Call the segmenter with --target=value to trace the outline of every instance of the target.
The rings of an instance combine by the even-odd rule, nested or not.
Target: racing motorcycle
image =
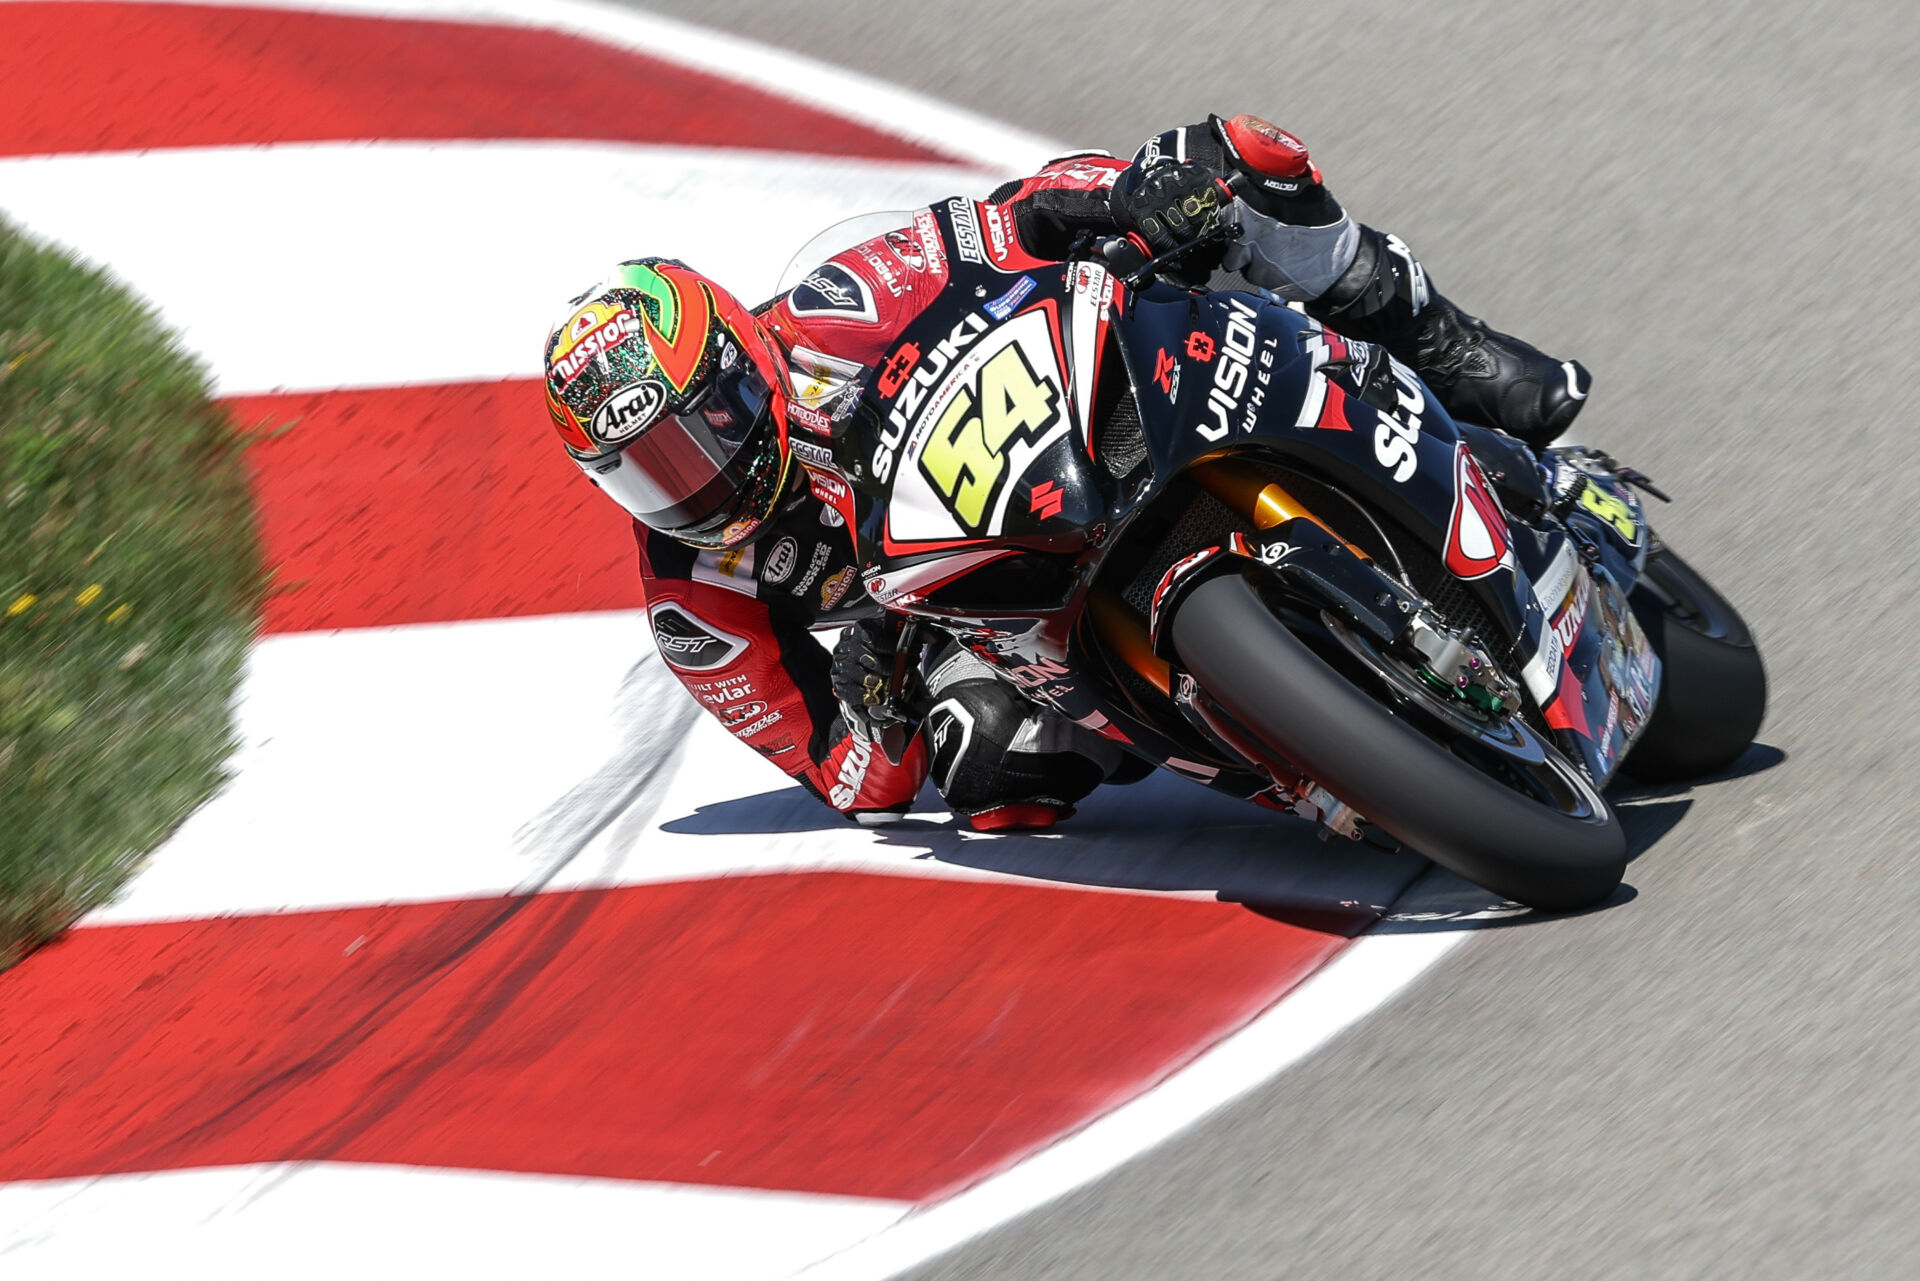
[[[1319,823],[1325,836],[1401,843],[1494,892],[1540,910],[1573,910],[1606,900],[1624,874],[1626,837],[1602,790],[1622,771],[1646,782],[1698,777],[1727,765],[1751,743],[1764,713],[1767,682],[1752,636],[1734,608],[1649,528],[1640,493],[1662,496],[1644,476],[1589,448],[1547,450],[1544,468],[1510,437],[1453,421],[1410,368],[1260,292],[1192,292],[1158,280],[1168,263],[1199,246],[1124,265],[1093,244],[1064,263],[1026,259],[990,207],[957,200],[916,215],[890,215],[915,253],[943,255],[948,285],[896,343],[870,383],[834,415],[810,414],[794,445],[817,494],[838,509],[856,535],[867,599],[857,607],[905,616],[895,692],[910,707],[919,642],[947,632],[1025,692],[1153,767]],[[911,725],[883,740],[896,760]],[[795,261],[823,260],[826,237]]]

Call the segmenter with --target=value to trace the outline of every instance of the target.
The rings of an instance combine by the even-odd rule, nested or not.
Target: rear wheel
[[[1679,781],[1713,773],[1729,765],[1753,742],[1764,717],[1768,689],[1763,664],[1748,627],[1734,609],[1700,573],[1663,545],[1651,554],[1630,597],[1631,608],[1663,664],[1661,690],[1647,728],[1620,768],[1635,779],[1649,783]]]
[[[1172,641],[1188,670],[1214,700],[1267,745],[1387,833],[1480,885],[1535,908],[1563,912],[1606,900],[1625,874],[1625,837],[1616,817],[1583,773],[1517,715],[1481,721],[1441,706],[1415,679],[1396,680],[1394,661],[1365,638],[1329,625],[1329,633],[1357,662],[1336,666],[1301,640],[1246,578],[1227,574],[1196,586],[1171,621]]]

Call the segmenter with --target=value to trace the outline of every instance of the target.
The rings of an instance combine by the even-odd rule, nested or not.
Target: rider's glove
[[[871,741],[877,741],[881,731],[902,718],[889,697],[896,647],[896,631],[891,621],[862,621],[847,626],[834,647],[831,664],[831,684],[850,728]]]
[[[1231,198],[1213,167],[1199,161],[1178,161],[1163,158],[1144,165],[1135,162],[1117,179],[1109,201],[1115,222],[1124,234],[1138,234],[1154,254],[1163,254],[1216,228]]]

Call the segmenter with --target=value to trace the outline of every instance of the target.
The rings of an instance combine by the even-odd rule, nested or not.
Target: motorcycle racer
[[[945,639],[925,665],[925,723],[895,764],[875,744],[902,713],[889,702],[897,656],[892,622],[851,623],[830,655],[809,629],[864,598],[852,532],[853,496],[818,440],[852,412],[870,381],[890,395],[911,370],[894,342],[947,284],[947,247],[932,212],[923,210],[907,225],[831,257],[783,297],[755,313],[712,280],[670,260],[633,259],[574,300],[546,343],[547,408],[574,462],[634,517],[649,618],[663,658],[699,702],[742,741],[856,822],[884,821],[905,811],[930,771],[947,804],[979,831],[1051,827],[1101,781],[1130,781],[1146,771],[1110,743],[1022,696],[959,644]],[[1066,156],[980,200],[949,200],[955,252],[1012,273],[1063,260],[1086,237],[1120,235],[1142,261],[1216,231],[1211,247],[1161,271],[1162,278],[1200,289],[1217,267],[1299,304],[1346,335],[1379,344],[1421,373],[1451,412],[1541,446],[1566,429],[1587,396],[1586,371],[1485,326],[1434,291],[1423,267],[1397,239],[1354,222],[1329,193],[1302,143],[1265,121],[1244,115],[1172,129],[1148,141],[1130,164],[1097,152]]]

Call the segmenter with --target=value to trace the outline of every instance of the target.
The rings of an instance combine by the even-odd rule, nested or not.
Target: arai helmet
[[[749,542],[776,510],[791,468],[781,352],[750,312],[722,287],[675,261],[645,258],[620,264],[606,280],[571,301],[567,317],[549,335],[544,353],[548,410],[571,457],[591,479],[645,525],[698,548],[733,547]]]

